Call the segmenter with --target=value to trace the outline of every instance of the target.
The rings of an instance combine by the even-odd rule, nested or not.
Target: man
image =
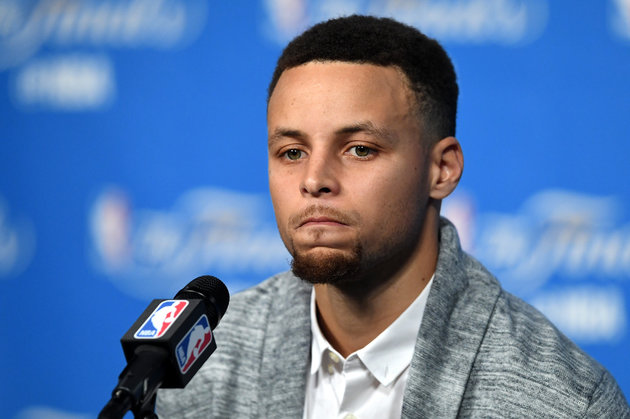
[[[235,297],[216,334],[219,348],[185,390],[162,390],[158,398],[158,413],[163,417],[365,418],[414,417],[630,417],[630,408],[610,373],[576,347],[533,308],[501,289],[497,281],[476,261],[461,251],[454,226],[439,216],[441,200],[455,189],[464,168],[461,148],[454,136],[458,88],[451,62],[439,44],[412,28],[389,19],[354,16],[318,24],[290,43],[281,56],[269,88],[268,117],[269,183],[280,235],[293,258],[292,273],[282,273]]]

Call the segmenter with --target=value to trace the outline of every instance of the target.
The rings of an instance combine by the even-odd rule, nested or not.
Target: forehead
[[[363,113],[366,117],[370,114],[383,117],[393,114],[400,116],[410,114],[414,100],[406,76],[395,66],[387,67],[365,64],[329,61],[331,62],[311,62],[283,71],[269,100],[268,113],[268,122],[272,123],[278,117],[285,117],[291,115],[298,115],[302,112],[307,116],[346,116],[353,113],[360,119]]]

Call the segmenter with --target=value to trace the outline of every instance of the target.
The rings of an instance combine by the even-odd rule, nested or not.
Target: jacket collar
[[[427,306],[417,339],[403,402],[402,418],[437,417],[456,417],[458,412],[473,364],[495,304],[501,290],[496,280],[476,261],[462,251],[455,227],[447,220],[442,217],[440,232],[440,247],[434,282],[428,298]]]
[[[309,302],[312,286],[291,274],[286,274],[282,276],[278,295],[274,298],[266,326],[266,331],[261,363],[261,382],[266,387],[259,390],[260,417],[277,418],[301,418],[303,414],[307,372],[310,357],[311,339]]]

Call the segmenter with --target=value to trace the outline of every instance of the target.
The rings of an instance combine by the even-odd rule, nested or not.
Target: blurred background
[[[569,0],[230,0],[0,0],[0,355],[0,410],[3,418],[93,419],[105,404],[125,363],[118,341],[153,298],[168,298],[196,276],[209,273],[222,279],[234,293],[288,267],[288,256],[277,234],[266,182],[266,88],[282,46],[297,33],[323,19],[356,12],[390,16],[415,26],[441,41],[455,62],[461,91],[457,131],[467,163],[460,189],[445,202],[444,212],[458,225],[465,248],[481,260],[509,290],[535,305],[615,376],[627,397],[630,393],[630,184],[630,0],[573,1]]]

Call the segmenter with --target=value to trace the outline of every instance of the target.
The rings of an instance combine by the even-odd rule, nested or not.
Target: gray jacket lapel
[[[456,417],[473,363],[484,334],[496,300],[500,292],[500,286],[481,265],[462,252],[455,228],[443,218],[440,235],[440,249],[436,271],[416,345],[403,402],[403,418],[441,417]],[[483,284],[475,287],[472,281]]]
[[[312,287],[291,274],[287,275],[286,295],[277,297],[277,302],[271,309],[263,351],[263,357],[261,369],[261,382],[266,387],[259,390],[262,417],[273,418],[301,418],[303,414],[307,373],[309,366],[311,344],[310,315],[310,295]]]

